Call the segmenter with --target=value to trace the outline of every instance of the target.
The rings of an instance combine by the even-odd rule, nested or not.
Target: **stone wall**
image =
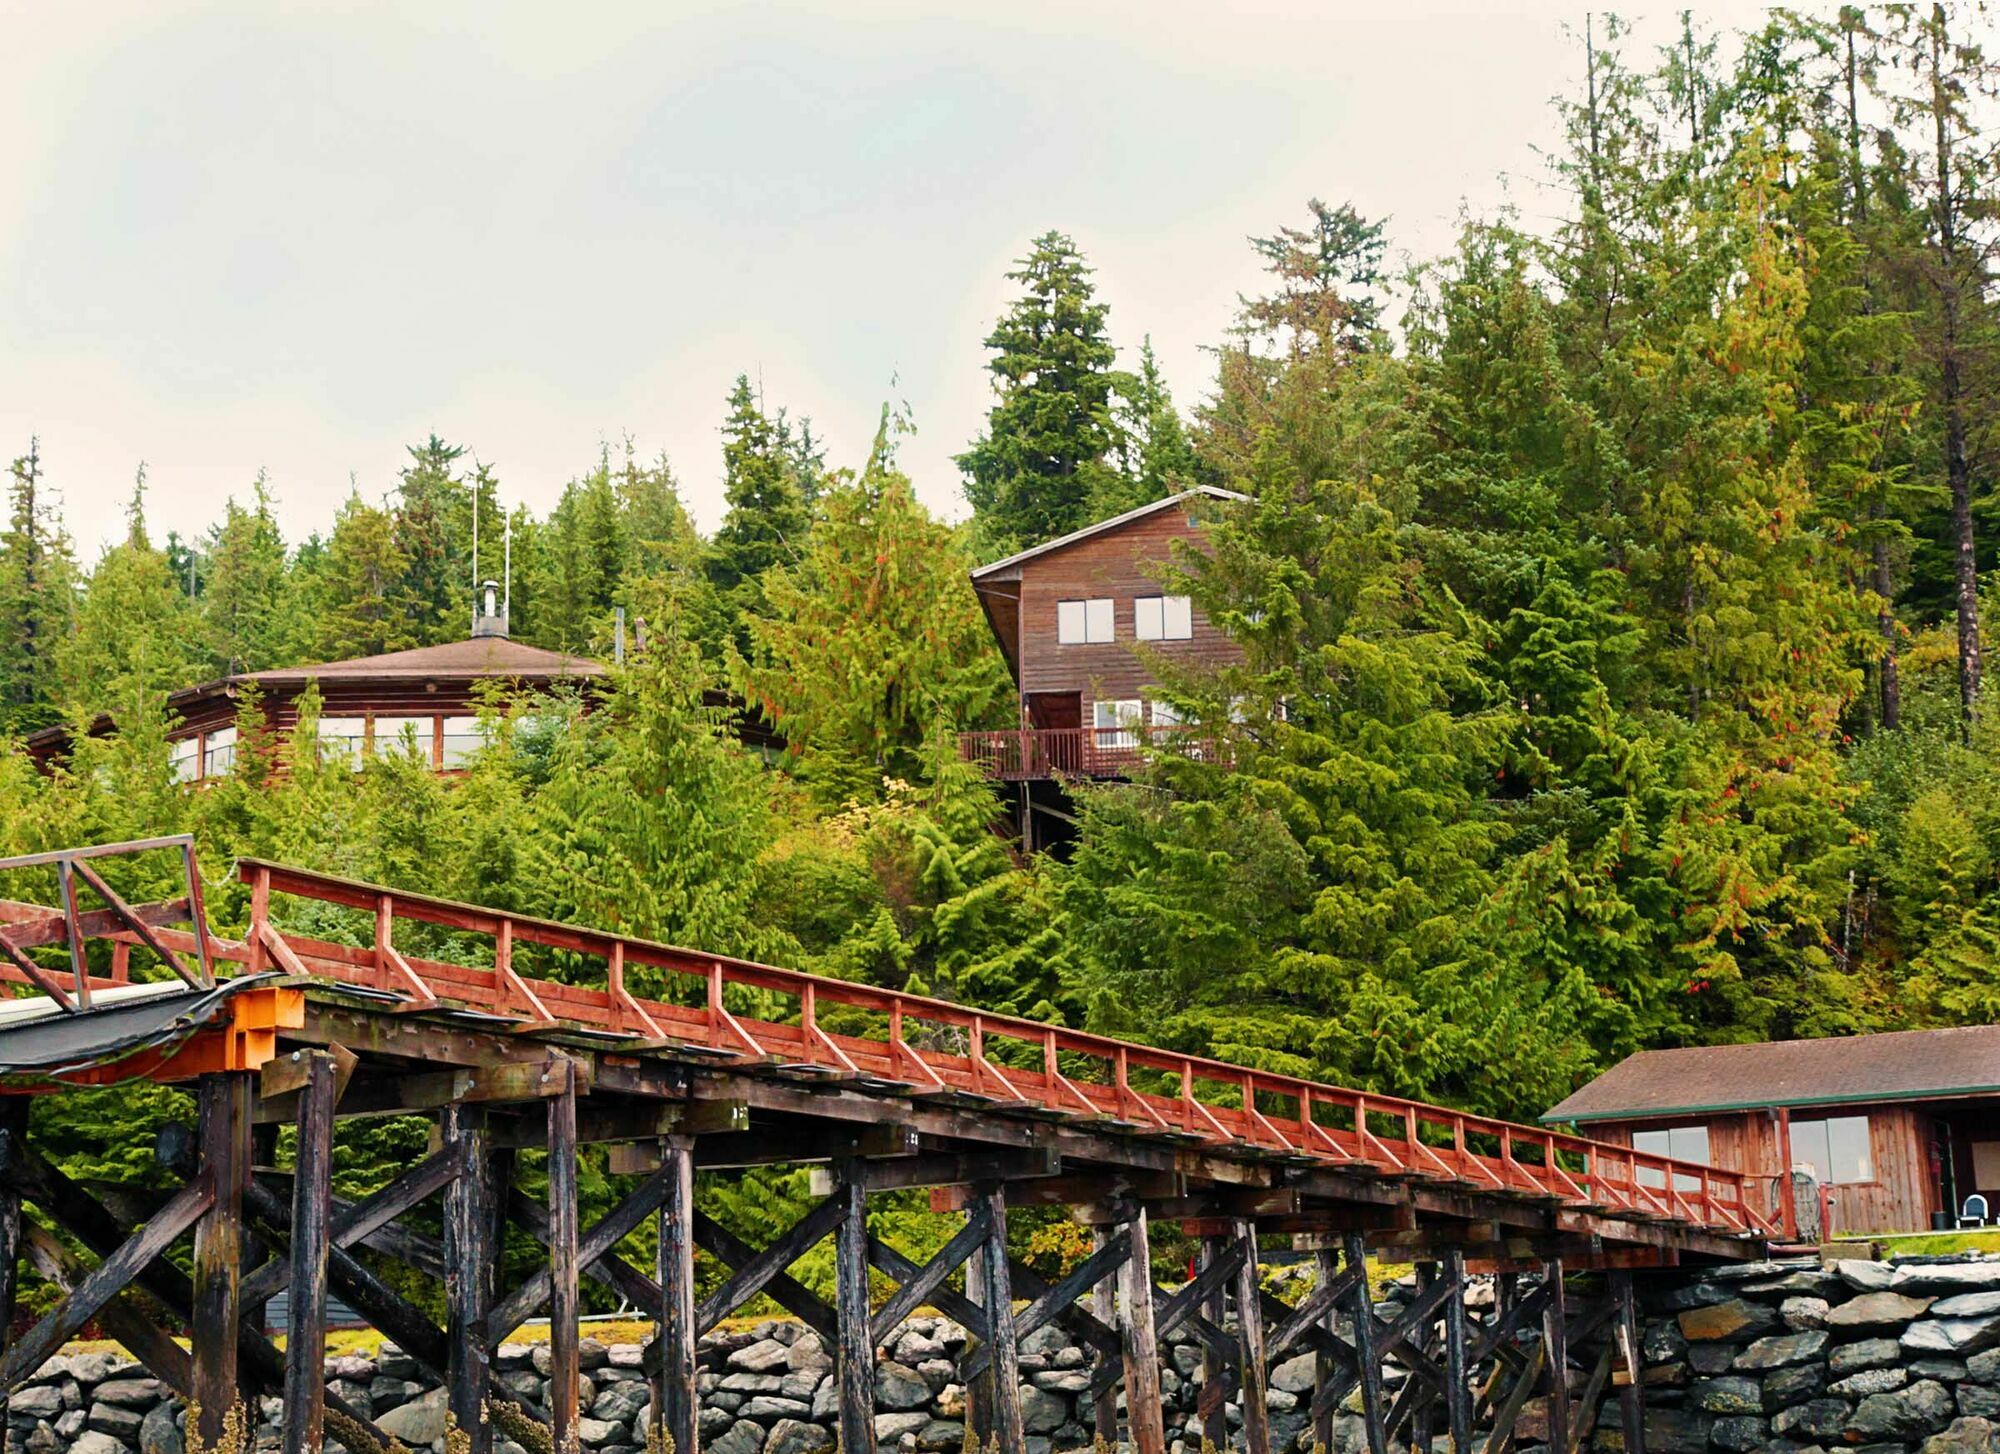
[[[1648,1445],[1653,1454],[1858,1449],[1865,1454],[1951,1454],[2000,1446],[2000,1260],[1944,1259],[1887,1263],[1802,1261],[1641,1276]],[[817,1336],[792,1323],[772,1322],[704,1340],[700,1363],[701,1438],[712,1454],[833,1454],[835,1415],[831,1357]],[[7,1411],[10,1447],[34,1454],[182,1454],[177,1405],[131,1361],[102,1353],[54,1358],[14,1395]],[[877,1363],[876,1435],[884,1454],[960,1450],[964,1441],[964,1392],[954,1373],[966,1334],[948,1319],[919,1317],[904,1325]],[[1089,1354],[1051,1327],[1024,1339],[1021,1363],[1029,1454],[1088,1448],[1090,1443]],[[337,1392],[414,1450],[444,1450],[442,1394],[420,1378],[414,1362],[387,1344],[327,1364]],[[645,1447],[652,1412],[640,1346],[584,1340],[583,1440],[597,1454],[631,1454]],[[1200,1448],[1193,1407],[1201,1352],[1183,1333],[1168,1336],[1162,1380],[1170,1437],[1180,1454]],[[1275,1451],[1309,1440],[1305,1410],[1314,1360],[1304,1353],[1274,1369],[1268,1403]],[[504,1384],[539,1407],[545,1396],[547,1349],[507,1344],[495,1362]],[[1595,1449],[1617,1454],[1622,1445],[1615,1399],[1606,1398],[1592,1436]],[[1359,1454],[1360,1423],[1350,1410],[1337,1418],[1335,1454]],[[1531,1404],[1518,1427],[1522,1451],[1531,1450],[1546,1417]],[[1467,1300],[1477,1311],[1491,1306],[1492,1284],[1474,1281]],[[265,1400],[260,1444],[273,1442],[277,1401]],[[1391,1305],[1408,1296],[1406,1287],[1389,1290]]]

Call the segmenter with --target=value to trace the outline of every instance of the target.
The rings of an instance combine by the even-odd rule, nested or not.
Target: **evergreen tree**
[[[74,610],[74,569],[70,546],[52,495],[43,476],[38,440],[31,440],[27,453],[12,462],[6,529],[0,536],[0,644],[0,726],[21,734],[48,724],[57,716],[52,693],[58,676],[53,668],[60,641],[67,630]]]
[[[747,645],[746,620],[763,612],[762,576],[775,566],[796,562],[804,547],[811,520],[798,444],[784,415],[768,416],[746,375],[739,375],[728,398],[729,412],[723,426],[725,517],[710,546],[708,577],[737,621],[730,636],[738,651]]]
[[[471,515],[471,478],[458,464],[467,452],[463,446],[449,445],[433,433],[420,445],[408,447],[409,462],[402,470],[392,512],[395,544],[406,561],[398,594],[407,601],[411,624],[420,645],[463,639],[468,633],[472,610]]]
[[[224,674],[263,670],[291,659],[298,620],[293,614],[285,545],[272,509],[273,500],[266,477],[261,470],[254,484],[248,509],[232,498],[227,502],[223,521],[212,530],[207,550],[208,568],[201,603],[212,658]]]
[[[1084,258],[1070,238],[1053,230],[1035,239],[1029,253],[1007,277],[1024,288],[986,340],[996,397],[985,431],[959,459],[982,553],[994,557],[1075,530],[1092,521],[1094,505],[1116,495],[1115,458],[1121,439],[1113,398],[1123,380],[1114,368],[1116,351],[1107,334],[1105,305],[1097,301]]]
[[[1119,469],[1108,478],[1105,491],[1092,504],[1092,517],[1106,518],[1185,490],[1200,482],[1196,455],[1186,426],[1175,406],[1148,336],[1142,343],[1139,372],[1123,379],[1117,392],[1116,409],[1119,425]]]
[[[318,578],[317,636],[310,654],[319,661],[378,654],[419,645],[418,614],[408,595],[409,560],[397,543],[395,521],[387,511],[368,505],[353,491],[339,512]]]

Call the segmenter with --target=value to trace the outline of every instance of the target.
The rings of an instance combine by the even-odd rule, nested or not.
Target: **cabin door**
[[[1947,1120],[1934,1117],[1929,1119],[1929,1151],[1934,1189],[1937,1199],[1937,1209],[1947,1214],[1946,1226],[1955,1225],[1960,1203],[1958,1193],[1952,1128]]]

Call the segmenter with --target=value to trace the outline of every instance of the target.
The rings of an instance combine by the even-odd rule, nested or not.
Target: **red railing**
[[[961,759],[981,765],[989,776],[1005,782],[1065,777],[1124,777],[1143,760],[1145,747],[1174,741],[1185,742],[1189,727],[1160,725],[1143,727],[1042,729],[1036,728],[960,733],[959,746]],[[1211,752],[1215,744],[1209,737],[1189,743],[1188,751]]]
[[[254,973],[272,970],[358,985],[422,1006],[463,1006],[535,1026],[615,1036],[629,1048],[686,1049],[924,1096],[1026,1107],[1200,1143],[1308,1159],[1359,1172],[1551,1202],[1571,1210],[1765,1236],[1777,1226],[1751,1195],[1752,1176],[1427,1104],[1307,1081],[908,994],[419,895],[262,861],[245,860],[238,871],[251,890],[250,923],[242,942],[207,936],[211,954]],[[371,930],[365,943],[341,943],[284,930],[273,902],[286,896],[353,910]],[[407,953],[395,943],[398,923],[488,940],[491,964],[453,962]],[[594,983],[577,983],[521,973],[515,959],[524,954],[563,954]],[[45,921],[48,909],[0,902],[0,919]],[[190,932],[150,928],[165,949],[185,951],[197,943]],[[679,999],[639,995],[629,981],[641,972]],[[100,937],[130,942],[133,931],[106,924]],[[5,962],[0,979],[26,979]]]

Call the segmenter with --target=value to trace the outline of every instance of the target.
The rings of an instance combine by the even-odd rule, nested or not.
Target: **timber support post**
[[[1467,1316],[1465,1258],[1462,1250],[1454,1249],[1446,1253],[1442,1271],[1448,1286],[1444,1310],[1444,1364],[1447,1425],[1454,1454],[1472,1454],[1474,1412],[1468,1360],[1468,1320]]]
[[[566,1061],[560,1070],[561,1088],[547,1103],[547,1158],[548,1262],[550,1277],[550,1366],[547,1400],[555,1454],[575,1454],[579,1447],[580,1307],[578,1236],[576,1084],[574,1066]]]
[[[850,1161],[841,1166],[835,1195],[841,1200],[836,1230],[836,1283],[838,1442],[841,1450],[867,1450],[874,1446],[873,1411],[875,1385],[869,1290],[868,1237],[866,1222],[866,1195],[859,1165]]]
[[[1116,1387],[1108,1382],[1093,1400],[1093,1433],[1106,1447],[1115,1447],[1119,1440]],[[1096,1317],[1104,1325],[1114,1327],[1118,1325],[1117,1302],[1118,1275],[1115,1271],[1099,1279],[1092,1290],[1093,1310]],[[1102,1253],[1111,1239],[1111,1233],[1101,1224],[1093,1228],[1094,1253]],[[1105,1349],[1098,1349],[1096,1363],[1101,1368],[1109,1355]]]
[[[11,1328],[17,1291],[19,1261],[23,1249],[22,1230],[22,1196],[10,1177],[13,1161],[25,1148],[31,1102],[26,1096],[10,1096],[0,1103],[0,1355],[4,1355],[11,1340]],[[5,1430],[10,1390],[0,1383],[0,1432]]]
[[[290,1275],[286,1303],[288,1320],[281,1419],[281,1454],[319,1454],[324,1441],[326,1313],[331,1206],[331,1162],[335,1088],[333,1058],[317,1051],[302,1052],[305,1074],[297,1114],[297,1140],[291,1215]]]
[[[1357,1361],[1365,1432],[1371,1454],[1388,1454],[1382,1374],[1375,1343],[1376,1322],[1371,1292],[1364,1270],[1352,1293],[1353,1348]],[[1366,1257],[1365,1239],[1358,1231],[1347,1235],[1344,1246],[1348,1267],[1365,1269]]]
[[[198,1083],[200,1168],[197,1174],[208,1180],[212,1200],[195,1227],[193,1296],[190,1327],[193,1351],[192,1402],[200,1407],[196,1434],[207,1448],[220,1445],[230,1424],[246,1418],[237,1360],[244,1235],[243,1200],[250,1169],[252,1076],[246,1072],[224,1071],[204,1075]]]
[[[1229,1445],[1227,1411],[1229,1369],[1220,1351],[1210,1340],[1202,1342],[1202,1387],[1198,1396],[1198,1411],[1205,1441],[1223,1451]],[[1219,1282],[1214,1284],[1203,1299],[1201,1314],[1219,1329],[1226,1319],[1226,1288]],[[1226,1239],[1206,1235],[1201,1243],[1200,1268],[1205,1272],[1214,1267],[1224,1254]]]
[[[1614,1307],[1612,1336],[1617,1353],[1615,1364],[1618,1374],[1618,1399],[1625,1454],[1645,1454],[1644,1403],[1644,1375],[1633,1276],[1629,1270],[1619,1269],[1609,1273],[1609,1288]]]
[[[1332,1351],[1332,1343],[1337,1336],[1338,1304],[1330,1301],[1323,1315],[1321,1327],[1325,1335],[1315,1349],[1313,1416],[1313,1439],[1316,1446],[1329,1450],[1333,1448],[1333,1425],[1335,1409],[1330,1403],[1323,1404],[1316,1395],[1335,1381],[1340,1371]],[[1339,1253],[1329,1242],[1322,1240],[1315,1253],[1318,1288],[1331,1288],[1341,1275]]]
[[[1119,1329],[1121,1337],[1129,1439],[1133,1454],[1165,1454],[1166,1446],[1147,1216],[1144,1204],[1134,1207],[1126,1226],[1130,1241],[1130,1253],[1119,1273]]]
[[[1543,1345],[1546,1350],[1544,1373],[1548,1391],[1548,1442],[1553,1454],[1567,1454],[1571,1447],[1569,1435],[1570,1411],[1566,1310],[1564,1304],[1564,1271],[1562,1259],[1556,1257],[1545,1264],[1545,1285],[1549,1293],[1543,1312]]]
[[[456,1103],[445,1108],[441,1116],[443,1140],[459,1153],[458,1174],[446,1190],[444,1218],[448,1415],[465,1442],[465,1454],[491,1454],[492,1434],[485,1404],[491,1356],[487,1328],[492,1292],[494,1214],[490,1194],[489,1136],[483,1107]]]
[[[698,1413],[696,1389],[697,1349],[693,1254],[693,1139],[681,1135],[661,1139],[659,1149],[666,1180],[665,1193],[658,1211],[657,1280],[662,1294],[657,1337],[659,1362],[654,1395],[655,1420],[676,1454],[696,1454]]]
[[[1236,1274],[1236,1313],[1241,1367],[1240,1400],[1246,1454],[1271,1454],[1266,1382],[1265,1337],[1260,1294],[1256,1221],[1248,1218],[1236,1221],[1233,1234],[1242,1247]]]
[[[1024,1449],[1023,1415],[1019,1384],[1019,1350],[1006,1241],[1005,1198],[999,1183],[986,1183],[976,1189],[978,1205],[984,1212],[986,1232],[982,1247],[972,1254],[983,1261],[983,1284],[989,1299],[986,1306],[992,1373],[992,1436],[1002,1454],[1021,1454]]]

